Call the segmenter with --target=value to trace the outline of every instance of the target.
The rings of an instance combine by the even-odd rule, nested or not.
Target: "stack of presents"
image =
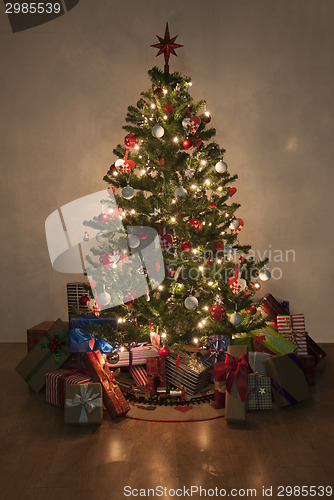
[[[262,308],[274,320],[261,330],[233,336],[216,335],[209,337],[209,347],[201,357],[186,351],[171,353],[164,359],[158,353],[159,346],[146,343],[129,345],[108,362],[108,353],[116,348],[85,329],[107,323],[117,329],[117,321],[114,316],[108,315],[97,317],[85,310],[78,315],[70,314],[69,325],[59,319],[55,322],[45,322],[27,331],[28,354],[15,369],[33,391],[40,392],[45,386],[47,403],[64,408],[64,419],[67,424],[101,424],[105,410],[112,419],[126,415],[130,408],[126,394],[132,391],[149,400],[165,393],[168,387],[174,387],[172,392],[188,399],[211,389],[214,394],[216,409],[225,408],[225,415],[228,422],[244,422],[248,410],[271,410],[273,401],[280,407],[306,400],[310,396],[309,387],[315,384],[316,367],[322,366],[325,354],[306,332],[303,314],[290,315],[287,310],[270,295],[264,297]],[[131,383],[125,383],[119,375],[125,371]]]

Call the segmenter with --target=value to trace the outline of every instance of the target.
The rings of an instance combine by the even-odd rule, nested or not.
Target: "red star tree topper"
[[[164,54],[165,62],[164,71],[165,75],[169,73],[169,63],[168,65],[170,54],[177,56],[175,49],[183,47],[183,45],[175,43],[175,41],[178,35],[170,38],[168,23],[167,21],[165,31],[164,38],[160,37],[161,36],[156,35],[159,41],[159,43],[150,46],[159,49],[157,56]]]

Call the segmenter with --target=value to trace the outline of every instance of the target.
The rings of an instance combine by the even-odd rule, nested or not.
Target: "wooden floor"
[[[161,423],[137,421],[126,418],[116,422],[105,419],[99,429],[70,427],[63,424],[63,410],[44,403],[44,392],[37,395],[29,391],[27,386],[13,369],[27,352],[25,344],[0,344],[1,396],[0,429],[0,497],[5,500],[115,500],[124,498],[124,487],[139,488],[154,488],[160,485],[168,489],[199,487],[208,489],[225,488],[229,494],[231,488],[256,489],[258,498],[263,498],[262,487],[273,487],[272,498],[278,498],[277,486],[333,486],[334,469],[333,426],[334,344],[322,346],[328,354],[326,371],[318,377],[312,400],[287,408],[258,413],[249,413],[247,425],[227,425],[223,418],[214,421],[187,423]],[[239,493],[235,498],[250,497],[249,491]],[[157,498],[173,498],[173,491],[166,495]],[[186,492],[178,498],[188,498]],[[201,498],[197,493],[191,498]]]

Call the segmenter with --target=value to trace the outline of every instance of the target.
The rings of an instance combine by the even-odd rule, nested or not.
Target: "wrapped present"
[[[310,386],[314,386],[315,384],[315,361],[314,356],[310,355],[306,356],[300,356],[299,359],[301,365],[308,385]]]
[[[109,344],[108,342],[101,338],[92,334],[85,330],[77,327],[70,329],[68,337],[69,337],[69,349],[71,353],[81,352],[89,352],[95,350],[100,350],[102,353],[107,354],[114,350],[117,351],[119,346]]]
[[[297,348],[295,344],[285,338],[274,330],[266,326],[256,331],[252,331],[248,333],[253,337],[253,347],[255,342],[257,342],[262,346],[269,350],[269,353],[280,355],[292,352],[294,352]]]
[[[53,405],[58,406],[63,408],[65,400],[65,389],[67,385],[83,384],[91,382],[91,380],[89,376],[81,371],[73,369],[72,370],[61,368],[60,369],[46,374],[46,402]]]
[[[247,377],[252,371],[247,359],[247,346],[237,346],[233,345],[228,347],[228,351],[225,359],[226,371],[226,411],[225,418],[228,423],[237,422],[246,422],[246,402],[249,392],[248,390]]]
[[[218,362],[214,364],[214,368],[209,372],[214,375],[215,400],[215,408],[218,409],[225,408],[226,386],[226,366],[224,362]]]
[[[276,320],[277,315],[284,315],[286,314],[286,310],[282,306],[271,294],[269,294],[264,297],[263,296],[261,307],[264,312],[269,315],[272,319]]]
[[[84,384],[67,385],[65,395],[65,408],[64,412],[65,422],[69,424],[87,425],[90,424],[100,425],[103,417],[102,392],[102,388],[100,383],[88,383]]]
[[[146,363],[147,381],[147,385],[151,390],[156,391],[157,387],[166,386],[166,376],[165,359],[153,357],[154,358],[147,358]]]
[[[253,338],[250,334],[244,333],[239,333],[241,334],[237,334],[233,335],[232,340],[232,345],[235,345],[246,346],[250,352],[252,350],[253,342]]]
[[[39,392],[45,385],[46,381],[46,373],[57,370],[67,360],[70,355],[68,348],[68,326],[59,319],[58,319],[27,355],[19,364],[15,369],[19,374],[35,392]]]
[[[272,400],[271,381],[269,376],[261,375],[257,373],[249,373],[248,376],[248,388],[249,392],[247,400],[247,410],[272,410]]]
[[[37,325],[27,330],[27,347],[29,353],[32,349],[47,332],[52,326],[54,323],[54,321],[43,321]]]
[[[148,382],[148,376],[147,372],[146,367],[145,365],[140,365],[138,366],[131,366],[129,372],[134,381],[136,386],[146,386]]]
[[[135,343],[130,344],[122,351],[118,350],[119,360],[117,363],[110,365],[113,368],[134,366],[146,364],[146,360],[149,358],[160,358],[158,353],[151,344],[146,342],[141,344]]]
[[[277,318],[278,331],[283,337],[292,342],[297,346],[296,353],[299,356],[307,356],[308,352],[307,345],[305,327],[305,320],[303,314],[296,314],[291,316],[289,315],[278,315]]]
[[[263,352],[254,352],[252,351],[248,353],[248,361],[253,371],[258,373],[260,375],[266,376],[267,374],[265,366],[263,362],[271,356],[270,354]]]
[[[288,354],[271,357],[264,361],[267,372],[271,379],[274,398],[278,406],[281,407],[287,406],[308,399],[310,396],[309,390],[299,359],[293,352]]]
[[[228,345],[231,345],[232,341],[232,335],[209,335],[207,339],[208,350],[203,354],[202,359],[212,364],[219,362],[223,362],[225,358],[225,353],[226,355]]]
[[[70,314],[69,319],[69,326],[70,330],[74,328],[80,328],[88,331],[94,333],[94,327],[98,327],[106,325],[110,325],[116,332],[118,329],[118,324],[116,316],[114,314],[106,313],[102,311],[99,317],[92,313],[86,314]]]
[[[166,367],[166,374],[167,382],[170,384],[180,388],[184,386],[189,395],[195,395],[204,389],[210,383],[210,375],[209,371],[212,367],[212,365],[206,361],[203,361],[196,358],[195,354],[189,354],[185,351],[182,351],[178,354],[172,353],[165,359]]]
[[[306,335],[306,339],[308,350],[308,354],[313,356],[314,357],[314,361],[316,365],[322,361],[326,356],[326,354],[316,342],[307,334]]]
[[[130,409],[128,402],[125,400],[124,396],[115,379],[113,374],[105,363],[103,356],[99,351],[94,351],[92,352],[88,352],[83,355],[84,362],[89,374],[94,382],[100,382],[102,386],[103,396],[103,401],[107,411],[111,418],[112,419],[125,415]]]

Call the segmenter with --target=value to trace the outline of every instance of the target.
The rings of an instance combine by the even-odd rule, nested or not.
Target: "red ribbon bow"
[[[248,362],[246,354],[244,354],[236,360],[234,357],[227,353],[225,358],[225,362],[227,374],[226,383],[226,389],[230,394],[234,381],[238,389],[239,395],[242,402],[246,400],[249,394],[246,373],[250,373],[253,371]]]

